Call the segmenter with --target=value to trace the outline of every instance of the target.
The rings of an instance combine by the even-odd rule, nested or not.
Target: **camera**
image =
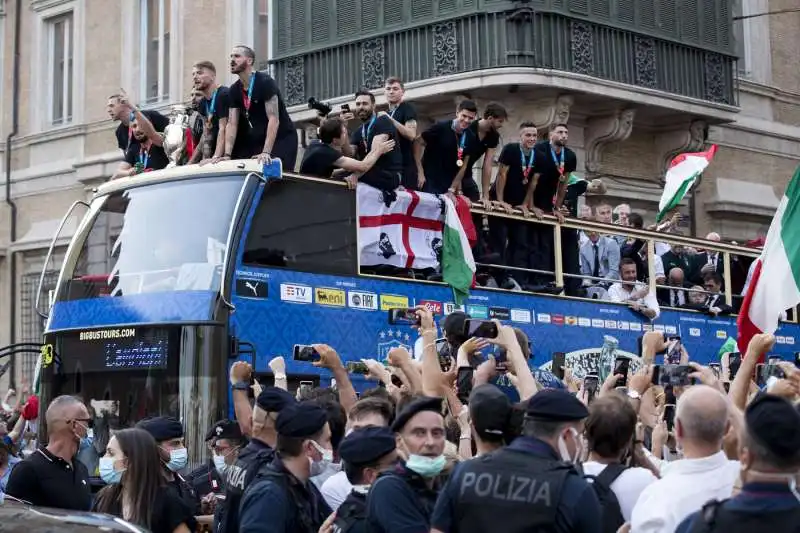
[[[323,102],[318,101],[316,98],[312,97],[308,101],[308,108],[316,110],[319,113],[324,117],[330,114],[332,110],[331,106]]]

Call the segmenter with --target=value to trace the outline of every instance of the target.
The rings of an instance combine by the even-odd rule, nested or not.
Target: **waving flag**
[[[800,304],[800,167],[798,167],[783,196],[772,221],[761,256],[757,259],[750,282],[738,319],[738,345],[741,353],[745,353],[751,338],[758,333],[772,333],[776,331],[781,314],[788,309]]]
[[[468,238],[457,213],[455,206],[447,195],[443,196],[446,207],[444,233],[444,244],[442,256],[442,272],[444,281],[452,287],[456,305],[461,305],[462,301],[466,299],[473,284],[476,267]]]
[[[656,222],[660,222],[671,210],[678,206],[687,193],[697,181],[716,153],[717,145],[712,145],[708,151],[696,153],[683,153],[673,159],[666,174],[664,190],[659,205],[659,211],[656,218]]]

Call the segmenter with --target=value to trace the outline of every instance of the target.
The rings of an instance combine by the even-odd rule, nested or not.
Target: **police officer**
[[[594,490],[573,466],[581,456],[581,433],[584,419],[588,416],[588,409],[570,393],[560,390],[544,390],[530,398],[522,434],[508,446],[456,466],[436,505],[432,521],[432,532],[447,533],[456,531],[460,533],[483,532],[497,529],[498,517],[502,517],[502,532],[519,533],[531,531],[551,531],[555,533],[601,533],[603,524],[601,507]]]
[[[378,476],[380,472],[394,465],[397,461],[396,442],[394,434],[389,427],[364,427],[353,431],[340,443],[339,454],[344,464],[344,470],[349,481],[353,486],[352,491],[338,509],[333,528],[333,533],[367,533],[366,516],[366,496],[371,485]]]
[[[374,533],[388,533],[398,531],[429,531],[430,519],[441,484],[440,475],[446,463],[444,454],[445,440],[445,429],[441,398],[419,397],[408,402],[395,419],[392,428],[398,439],[398,449],[406,458],[405,462],[398,462],[394,468],[382,473],[370,488],[367,500],[367,517],[368,529]]]
[[[237,533],[239,529],[239,517],[240,503],[245,490],[253,480],[261,467],[271,462],[274,456],[274,447],[277,441],[277,435],[275,429],[275,416],[286,407],[296,403],[294,397],[285,390],[275,387],[265,387],[257,398],[252,413],[252,432],[249,444],[241,451],[235,464],[226,469],[225,482],[225,499],[219,502],[215,512],[214,529],[216,533]]]
[[[800,412],[784,399],[774,395],[762,394],[749,404],[745,413],[745,430],[740,446],[740,458],[743,486],[741,492],[733,498],[721,502],[713,501],[706,503],[702,510],[689,516],[676,529],[676,533],[747,533],[761,531],[773,533],[794,533],[800,530],[800,494],[797,489],[797,479],[800,468]]]
[[[239,424],[235,421],[224,419],[215,423],[208,432],[205,439],[212,452],[212,457],[204,464],[194,470],[187,476],[187,480],[201,500],[201,514],[210,514],[215,507],[214,502],[214,496],[221,496],[224,492],[223,476],[227,467],[236,461],[239,449],[243,446],[245,440],[241,431]]]
[[[330,461],[333,456],[330,428],[327,421],[327,414],[324,409],[311,403],[300,403],[283,409],[278,416],[276,426],[278,434],[275,458],[272,463],[261,468],[256,479],[246,490],[241,502],[240,517],[240,533],[317,533],[332,511],[324,500],[314,483],[310,481],[312,465]]]
[[[159,416],[145,419],[136,424],[137,428],[145,430],[152,435],[157,444],[164,468],[164,474],[168,482],[177,492],[180,498],[193,514],[197,514],[201,511],[200,506],[200,500],[193,487],[178,473],[188,465],[188,451],[185,446],[184,439],[184,428],[178,420],[172,417]]]

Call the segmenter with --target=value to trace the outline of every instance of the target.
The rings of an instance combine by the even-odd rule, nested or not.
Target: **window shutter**
[[[636,0],[617,0],[617,20],[621,23],[632,26],[635,25],[636,17],[635,19],[636,11]]]
[[[433,16],[433,4],[432,0],[411,0],[411,15],[413,20],[428,19]]]
[[[337,32],[336,34],[338,38],[349,38],[357,35],[359,31],[359,22],[360,18],[358,13],[356,0],[337,0],[336,22],[337,26]]]
[[[574,13],[586,15],[589,13],[588,0],[569,0],[569,11]]]
[[[456,11],[458,2],[455,0],[439,0],[438,4],[438,15],[446,15],[454,13]]]
[[[330,0],[311,0],[311,23],[312,27],[311,38],[312,42],[317,43],[326,42],[330,40],[330,22],[331,24],[330,9],[331,4]]]
[[[292,7],[289,2],[275,2],[276,10],[276,20],[279,22],[275,25],[276,29],[276,51],[279,55],[289,50],[290,45],[289,40],[289,32],[291,12]]]
[[[695,43],[699,42],[699,18],[697,0],[682,0],[681,21],[682,21],[681,30],[681,39],[688,42]]]
[[[388,26],[403,23],[405,18],[404,15],[404,0],[384,0],[383,4],[384,8],[384,26]]]
[[[307,12],[306,7],[306,0],[294,0],[290,3],[292,4],[291,21],[291,30],[290,45],[292,49],[304,46],[306,43],[306,35],[307,31],[306,24],[306,16]]]
[[[657,30],[656,21],[656,14],[655,3],[659,0],[638,0],[638,13],[639,19],[638,23],[641,28],[653,30]]]
[[[659,9],[659,26],[661,31],[671,37],[677,37],[677,9],[676,0],[660,0]]]
[[[591,14],[604,20],[610,19],[611,13],[611,0],[593,0],[591,7]]]
[[[703,43],[709,45],[718,45],[718,16],[716,2],[715,0],[702,0],[701,6],[702,20],[701,30]]]
[[[361,4],[361,32],[366,33],[371,33],[378,30],[379,8],[380,10],[379,2],[375,0],[364,0]]]

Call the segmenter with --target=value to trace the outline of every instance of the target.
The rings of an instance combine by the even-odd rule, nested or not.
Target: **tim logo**
[[[266,281],[250,279],[238,278],[236,281],[236,295],[241,297],[250,298],[258,298],[260,299],[268,297],[268,286]]]
[[[312,291],[311,287],[291,284],[280,284],[280,298],[284,301],[298,303],[305,303],[309,304],[312,303]]]

